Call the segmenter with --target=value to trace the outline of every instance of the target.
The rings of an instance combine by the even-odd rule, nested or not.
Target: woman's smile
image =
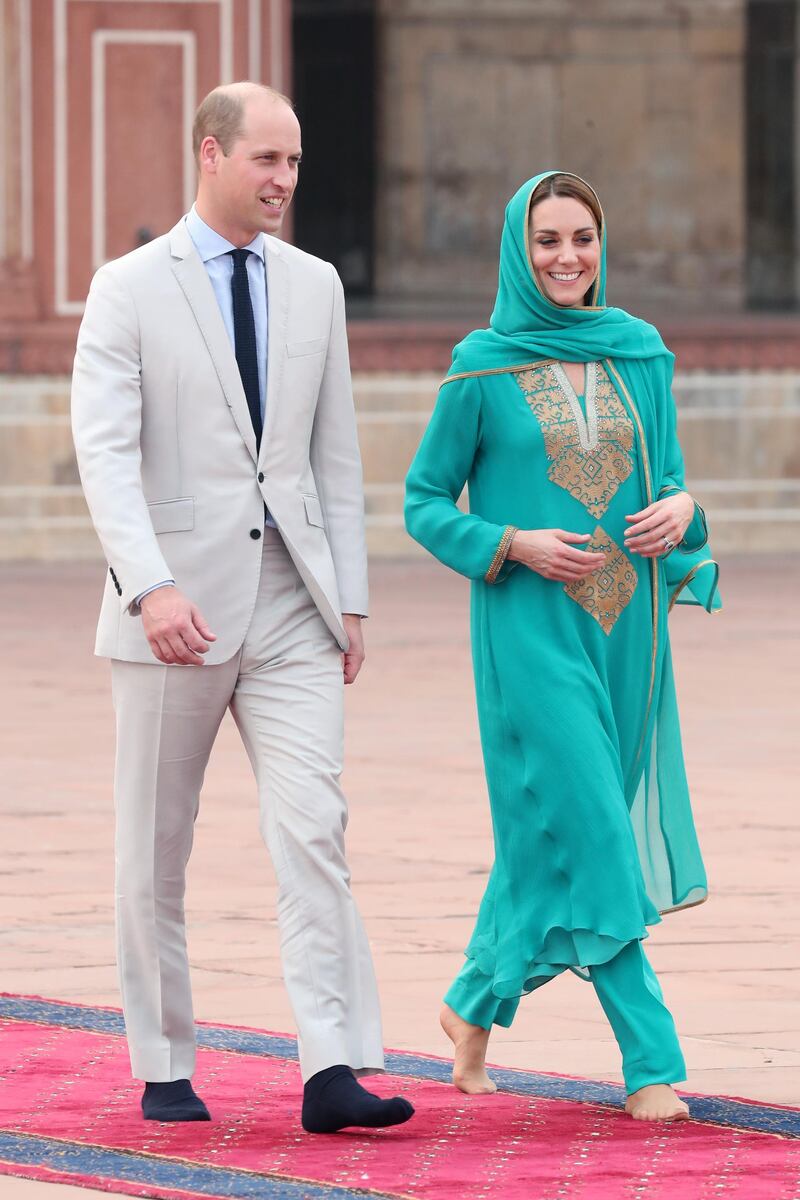
[[[530,257],[535,277],[540,289],[547,299],[562,307],[581,307],[599,271],[600,255],[599,229],[592,214],[580,201],[569,197],[551,196],[535,205],[530,214]]]

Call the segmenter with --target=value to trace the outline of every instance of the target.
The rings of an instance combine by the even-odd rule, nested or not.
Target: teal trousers
[[[665,1004],[659,983],[639,941],[629,942],[611,961],[588,968],[589,974],[601,1005],[609,1021],[621,1051],[626,1090],[630,1094],[649,1084],[665,1083],[670,1084],[686,1079],[686,1070],[673,1019]],[[445,996],[445,1002],[465,1021],[489,1030],[494,1023],[509,1028],[521,998],[501,999],[494,995],[490,978],[479,971],[474,961],[469,958]]]

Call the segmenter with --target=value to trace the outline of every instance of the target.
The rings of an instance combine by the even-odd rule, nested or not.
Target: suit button
[[[255,540],[258,540],[261,536],[261,531],[255,528],[250,530],[250,537]]]
[[[263,472],[259,472],[257,478],[259,483],[263,483],[264,481],[264,476]]]

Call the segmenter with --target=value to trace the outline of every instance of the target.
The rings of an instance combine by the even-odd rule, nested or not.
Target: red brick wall
[[[145,235],[165,232],[189,206],[194,195],[195,177],[188,136],[197,102],[219,82],[252,76],[286,91],[290,86],[290,0],[24,0],[0,6],[6,110],[0,129],[6,143],[1,181],[10,228],[27,230],[0,248],[0,370],[63,370],[92,273],[104,261],[134,248]]]

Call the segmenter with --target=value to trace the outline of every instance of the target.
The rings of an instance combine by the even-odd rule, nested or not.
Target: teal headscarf
[[[547,171],[525,182],[507,205],[501,243],[498,293],[489,328],[472,331],[454,350],[450,375],[517,366],[542,358],[581,362],[605,359],[649,359],[661,356],[672,358],[655,327],[621,309],[606,306],[606,234],[604,219],[600,230],[601,256],[599,272],[592,289],[591,304],[580,308],[563,308],[546,299],[533,273],[529,243],[529,218],[532,195],[542,181],[557,174],[580,179],[569,172]]]

